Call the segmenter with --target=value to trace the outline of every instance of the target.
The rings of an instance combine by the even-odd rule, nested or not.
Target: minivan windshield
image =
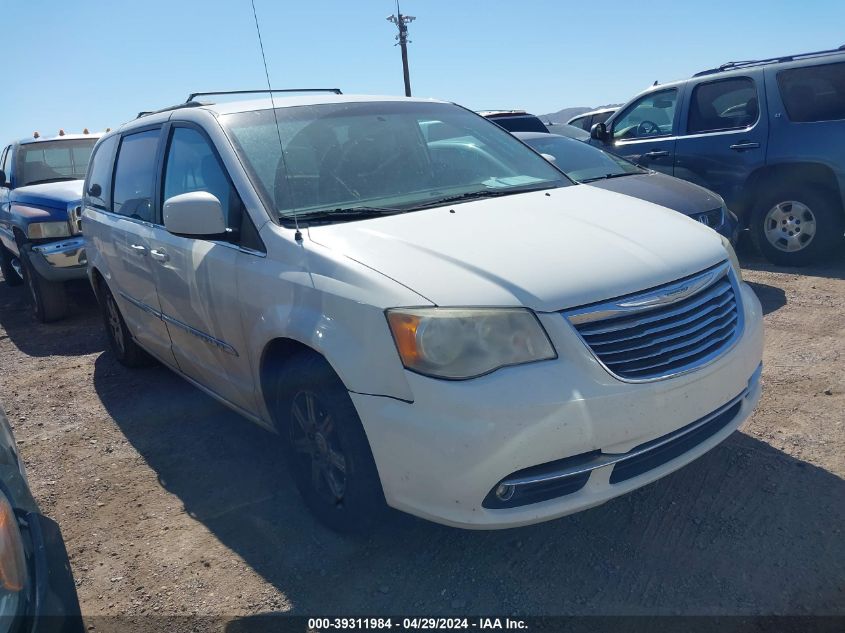
[[[97,138],[71,139],[20,144],[16,166],[18,171],[16,179],[18,187],[48,182],[85,179],[89,159]]]
[[[277,108],[278,132],[272,109],[225,114],[220,118],[260,194],[283,220],[292,218],[295,212],[299,219],[336,222],[372,215],[410,211],[438,205],[563,186],[571,184],[561,173],[498,126],[473,113],[451,104],[401,101],[384,101],[323,104]]]

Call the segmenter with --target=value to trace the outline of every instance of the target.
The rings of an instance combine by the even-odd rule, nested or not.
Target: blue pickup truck
[[[81,232],[81,206],[82,188],[92,150],[100,134],[66,134],[62,130],[57,137],[45,138],[37,135],[8,145],[0,151],[0,268],[7,284],[13,286],[26,282],[36,318],[43,323],[61,319],[67,312],[67,301],[64,282],[74,279],[86,279],[86,263]]]

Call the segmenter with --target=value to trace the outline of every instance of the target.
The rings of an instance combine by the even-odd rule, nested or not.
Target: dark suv
[[[759,250],[770,260],[783,265],[801,265],[816,260],[841,244],[845,227],[845,149],[845,46],[833,50],[755,61],[733,62],[698,73],[689,79],[651,87],[618,110],[606,123],[592,126],[591,139],[644,166],[694,182],[718,192],[751,231]]]

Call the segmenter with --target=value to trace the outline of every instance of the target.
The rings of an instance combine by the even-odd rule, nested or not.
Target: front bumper
[[[25,513],[21,522],[21,532],[25,542],[29,572],[29,587],[26,595],[25,612],[14,615],[4,613],[4,617],[11,619],[11,630],[23,633],[82,633],[84,629],[76,589],[63,539],[58,525],[50,519],[36,512]]]
[[[503,369],[481,378],[458,382],[441,381],[407,373],[415,401],[408,403],[382,397],[351,394],[368,436],[388,504],[396,508],[441,523],[459,527],[486,529],[513,527],[548,520],[595,506],[664,476],[699,457],[729,436],[751,414],[760,396],[760,367],[763,346],[762,313],[758,299],[747,285],[741,286],[745,324],[742,336],[733,348],[713,363],[687,374],[645,384],[628,384],[614,378],[601,367],[559,313],[539,315],[558,352],[557,360]],[[597,451],[603,456],[624,454],[706,418],[737,397],[739,405],[733,417],[716,432],[674,458],[623,481],[611,482],[613,462],[591,469],[583,487],[569,494],[517,507],[491,508],[483,502],[497,485],[511,475],[525,469]]]
[[[82,235],[54,242],[42,243],[34,245],[26,245],[30,261],[40,276],[51,281],[65,281],[75,279],[85,279],[87,260],[84,247],[84,241]]]

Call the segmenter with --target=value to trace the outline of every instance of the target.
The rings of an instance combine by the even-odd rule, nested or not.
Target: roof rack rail
[[[207,104],[191,100],[185,101],[187,102],[151,111],[140,111],[135,119],[159,113],[171,111],[188,107],[199,107]]]
[[[808,57],[828,55],[845,52],[845,45],[842,45],[837,48],[812,52],[776,57],[758,60],[754,60],[734,61],[728,62],[716,68],[706,70],[695,73],[693,77],[701,76],[738,69],[762,65],[792,61]]]
[[[340,95],[343,92],[337,88],[304,88],[300,89],[270,89],[248,90],[217,91],[207,92],[201,92],[191,93],[185,103],[191,103],[196,97],[201,96],[227,95],[244,94],[273,93],[300,93],[323,92],[328,92]]]

